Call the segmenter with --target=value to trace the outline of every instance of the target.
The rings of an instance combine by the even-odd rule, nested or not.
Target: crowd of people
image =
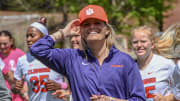
[[[22,50],[15,47],[14,40],[10,32],[5,30],[0,31],[0,78],[2,83],[0,83],[0,100],[5,101],[82,101],[180,101],[180,28],[180,24],[175,24],[171,26],[158,38],[154,35],[153,29],[145,25],[135,28],[131,33],[131,41],[133,50],[137,58],[135,59],[119,48],[119,45],[115,38],[116,33],[109,23],[107,15],[105,11],[101,6],[95,5],[88,5],[79,12],[79,18],[71,21],[63,28],[54,33],[50,34],[49,33],[46,26],[47,19],[43,16],[40,20],[29,25],[26,32],[26,41],[29,51],[28,53],[24,53]],[[58,48],[54,48],[55,43],[62,41],[69,36],[72,48],[66,48],[62,49]]]

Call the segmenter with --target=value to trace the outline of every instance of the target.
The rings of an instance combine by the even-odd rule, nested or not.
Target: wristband
[[[115,99],[111,97],[110,96],[110,101],[115,101]]]
[[[28,95],[28,94],[29,93],[25,92],[23,93],[23,97],[29,96]]]
[[[51,35],[50,35],[54,40],[54,41],[58,42],[56,41],[64,40],[65,36],[64,38],[64,33],[61,28],[60,30],[57,30],[59,31],[55,33]],[[60,33],[59,34],[59,32],[60,32]]]
[[[61,39],[64,40],[64,31],[63,33],[62,29],[59,30],[61,34]]]
[[[61,82],[60,85],[61,83],[61,89],[67,89],[67,87],[68,87],[66,83]]]

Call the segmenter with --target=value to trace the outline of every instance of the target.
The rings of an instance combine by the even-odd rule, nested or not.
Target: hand
[[[26,82],[25,82],[23,87],[20,91],[20,95],[26,100],[24,101],[29,101],[28,91],[28,87]]]
[[[14,84],[15,80],[14,82],[14,75],[12,71],[10,69],[4,76],[5,80],[7,80],[9,84]]]
[[[79,22],[80,23],[79,19],[74,19],[76,20],[73,20],[66,25],[64,29],[60,29],[60,30],[56,32],[51,35],[50,35],[53,39],[56,43],[57,42],[64,39],[66,37],[72,35],[70,34],[75,32],[78,33],[80,32]]]
[[[29,97],[26,93],[23,97],[25,100],[25,101],[29,101]]]
[[[110,101],[110,97],[105,95],[91,95],[93,96],[89,98],[93,101]]]
[[[63,31],[65,37],[69,36],[70,35],[72,34],[70,33],[79,33],[80,32],[80,28],[79,23],[80,25],[80,20],[79,19],[75,19],[75,20],[70,21],[65,27],[62,31]]]
[[[23,88],[24,84],[24,75],[21,80],[15,80],[15,89],[19,91]]]
[[[103,95],[91,95],[93,96],[89,98],[93,101],[110,101],[111,100],[116,101],[129,101],[127,100],[126,100],[115,98],[109,96]]]
[[[98,101],[100,97],[100,95],[93,95],[89,98],[93,101]]]
[[[56,90],[61,89],[61,84],[56,83],[55,81],[47,79],[49,80],[45,83],[47,84],[45,85],[48,91]]]
[[[166,96],[163,96],[159,94],[155,94],[154,101],[167,101],[167,100]]]
[[[58,98],[66,100],[70,97],[71,91],[67,90],[55,90],[57,91],[51,94],[53,95],[57,95]]]

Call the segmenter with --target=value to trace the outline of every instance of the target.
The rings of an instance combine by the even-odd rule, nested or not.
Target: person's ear
[[[10,46],[13,45],[14,41],[14,39],[10,39]]]
[[[41,34],[41,38],[45,36],[45,34]]]
[[[155,44],[153,40],[152,43],[152,44],[151,48],[154,49],[155,48]]]
[[[105,34],[106,39],[109,35],[110,34],[110,30],[108,28],[107,31],[106,30]]]

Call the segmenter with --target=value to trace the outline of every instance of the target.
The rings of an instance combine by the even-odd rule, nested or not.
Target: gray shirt
[[[1,71],[1,68],[0,71],[0,101],[11,101],[12,100],[11,97],[10,92],[7,87],[5,83],[5,81]]]

